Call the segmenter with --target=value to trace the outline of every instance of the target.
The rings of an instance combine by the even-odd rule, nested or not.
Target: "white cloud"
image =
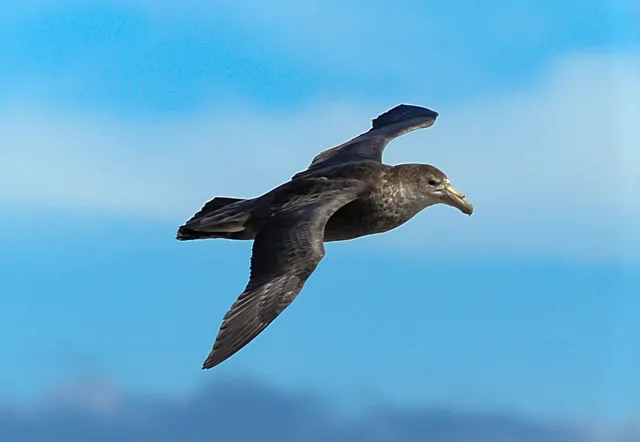
[[[471,220],[446,207],[430,209],[401,229],[371,240],[368,244],[410,243],[403,240],[411,236],[448,244],[451,250],[554,253],[561,256],[610,257],[631,256],[640,249],[640,235],[634,227],[640,220],[640,199],[635,191],[640,183],[640,154],[637,148],[640,132],[640,57],[586,53],[558,61],[532,90],[449,108],[436,103],[418,103],[437,109],[442,115],[434,127],[401,137],[387,148],[386,162],[426,162],[441,167],[477,206]],[[0,112],[0,203],[29,205],[58,204],[146,216],[167,217],[180,223],[212,195],[251,196],[261,194],[307,166],[316,152],[340,143],[368,128],[370,118],[398,103],[361,104],[332,102],[288,114],[268,114],[236,107],[195,117],[149,121],[129,120],[101,115],[84,115],[43,108],[5,106]]]

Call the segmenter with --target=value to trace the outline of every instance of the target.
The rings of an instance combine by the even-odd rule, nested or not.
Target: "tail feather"
[[[244,200],[239,198],[223,197],[216,197],[204,204],[202,208],[197,213],[193,215],[191,219],[186,222],[188,223],[193,220],[212,213],[224,207],[236,202],[242,201]]]
[[[202,233],[193,230],[188,228],[183,225],[179,227],[176,235],[176,239],[180,241],[184,241],[200,239],[204,238]]]
[[[249,215],[246,205],[242,204],[232,207],[227,207],[235,203],[242,202],[248,200],[228,197],[216,197],[207,203],[183,225],[179,227],[175,238],[181,241],[210,238],[223,238],[242,239],[244,229],[244,225]]]

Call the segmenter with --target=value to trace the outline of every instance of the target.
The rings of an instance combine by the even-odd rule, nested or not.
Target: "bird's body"
[[[358,176],[357,172],[353,173],[357,179],[370,180],[371,186],[368,193],[341,207],[329,220],[325,228],[324,238],[326,242],[354,239],[363,236],[385,232],[396,228],[405,223],[426,207],[435,201],[423,197],[415,187],[417,182],[404,179],[411,172],[420,173],[420,169],[429,169],[427,165],[400,165],[393,167],[373,162],[357,165],[364,176]],[[339,166],[341,172],[348,173],[354,166]]]
[[[440,203],[451,205],[470,215],[473,209],[464,196],[453,188],[445,174],[431,165],[417,164],[386,165],[381,162],[383,149],[389,141],[409,131],[433,125],[438,114],[424,107],[400,105],[374,119],[372,129],[341,145],[323,152],[316,156],[308,169],[295,175],[291,180],[256,198],[248,199],[217,197],[209,202],[177,231],[177,240],[220,238],[254,241],[251,264],[251,275],[248,285],[226,315],[213,348],[202,368],[210,368],[222,362],[247,344],[271,323],[295,298],[324,255],[324,242],[347,240],[391,230],[405,223],[428,206]]]

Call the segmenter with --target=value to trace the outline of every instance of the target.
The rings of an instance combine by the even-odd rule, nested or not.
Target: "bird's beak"
[[[465,214],[470,215],[473,213],[473,205],[465,197],[465,195],[460,192],[448,183],[443,190],[443,203],[447,204],[458,209]]]

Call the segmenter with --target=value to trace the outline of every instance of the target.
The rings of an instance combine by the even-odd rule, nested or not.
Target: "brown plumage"
[[[325,254],[324,242],[345,240],[387,231],[400,226],[428,206],[443,203],[457,208],[470,216],[474,208],[463,195],[452,187],[446,175],[434,166],[422,164],[406,164],[391,166],[382,163],[382,154],[388,142],[408,132],[433,125],[438,116],[436,112],[419,106],[399,105],[375,118],[370,130],[347,142],[318,154],[307,169],[293,176],[291,180],[256,198],[248,199],[217,197],[210,201],[177,231],[177,239],[182,241],[209,238],[222,238],[254,241],[249,282],[224,318],[212,349],[202,368],[212,368],[230,357],[261,333],[296,297]]]

